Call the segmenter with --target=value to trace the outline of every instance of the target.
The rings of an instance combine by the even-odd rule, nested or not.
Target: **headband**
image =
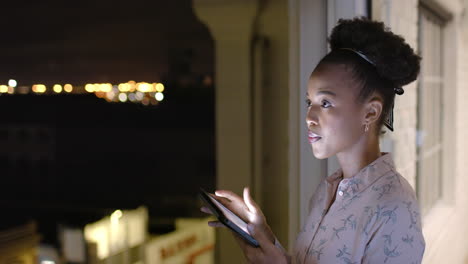
[[[393,124],[393,118],[394,104],[393,102],[392,107],[384,121],[385,126],[391,130],[392,131],[394,131]],[[377,65],[363,53],[360,51],[349,48],[340,48],[340,50],[347,50],[352,52],[360,57],[375,67]],[[405,92],[404,91],[402,87],[394,87],[394,91],[397,95],[401,95]]]

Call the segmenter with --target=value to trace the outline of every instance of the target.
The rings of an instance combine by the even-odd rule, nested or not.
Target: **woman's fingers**
[[[208,224],[210,227],[225,227],[225,225],[218,221],[209,221]]]
[[[216,199],[221,202],[221,203],[235,214],[245,221],[249,221],[251,217],[250,216],[251,213],[244,201],[241,197],[234,193],[230,191],[224,190],[220,190],[215,192],[216,196]]]
[[[219,190],[215,191],[215,193],[216,196],[226,198],[232,202],[239,203],[243,203],[243,202],[242,198],[233,192],[228,190]]]
[[[258,213],[258,207],[256,203],[255,203],[251,197],[250,193],[250,189],[247,187],[245,187],[243,191],[243,195],[245,203],[246,204],[248,208],[251,213],[256,214]],[[252,221],[253,221],[253,219],[249,219]]]
[[[204,206],[200,208],[200,212],[201,211],[205,213],[213,215],[212,211],[208,208]]]

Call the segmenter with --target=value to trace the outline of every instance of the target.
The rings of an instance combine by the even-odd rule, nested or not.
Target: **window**
[[[443,166],[444,161],[443,157],[444,151],[443,139],[444,113],[444,95],[443,91],[444,81],[444,49],[443,45],[444,27],[444,20],[439,16],[423,5],[419,10],[419,28],[418,26],[419,48],[420,54],[423,58],[421,62],[421,73],[419,78],[417,100],[417,135],[416,139],[417,153],[417,192],[421,205],[421,210],[423,215],[427,213],[442,197],[444,184],[443,177],[444,173]]]

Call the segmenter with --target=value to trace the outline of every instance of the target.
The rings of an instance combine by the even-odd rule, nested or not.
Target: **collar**
[[[339,183],[338,190],[339,192],[343,192],[343,198],[349,198],[357,194],[363,190],[370,186],[381,177],[388,173],[390,171],[395,171],[394,163],[391,154],[383,152],[381,156],[377,159],[365,167],[359,172],[352,177],[343,180],[343,174],[341,168],[331,175],[326,178],[327,183],[335,187]]]

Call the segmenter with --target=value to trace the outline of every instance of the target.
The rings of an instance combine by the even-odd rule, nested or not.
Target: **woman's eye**
[[[305,101],[307,107],[310,107],[311,105],[311,100],[307,99]]]
[[[323,108],[327,108],[331,107],[331,105],[328,101],[324,100],[323,100],[321,105]]]

